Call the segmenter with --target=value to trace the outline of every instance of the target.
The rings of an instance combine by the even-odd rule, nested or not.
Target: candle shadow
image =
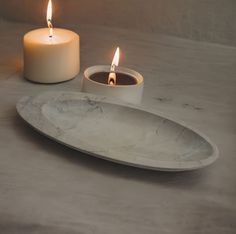
[[[150,170],[123,165],[101,159],[97,158],[81,152],[75,150],[62,145],[44,136],[32,128],[23,120],[17,115],[14,119],[14,126],[20,137],[33,144],[37,145],[37,148],[43,147],[43,149],[50,153],[53,157],[57,157],[66,162],[64,163],[70,163],[78,165],[78,167],[83,167],[89,170],[94,171],[113,177],[118,177],[125,178],[129,180],[140,181],[144,181],[148,183],[157,184],[165,186],[177,187],[182,188],[188,188],[195,187],[199,183],[205,180],[207,173],[207,169],[195,170],[194,171],[176,172],[152,171]]]

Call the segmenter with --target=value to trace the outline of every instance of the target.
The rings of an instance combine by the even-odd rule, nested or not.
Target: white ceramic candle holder
[[[119,85],[110,85],[95,81],[91,79],[91,76],[97,74],[95,73],[99,73],[104,72],[109,74],[110,70],[110,66],[102,65],[96,65],[98,66],[93,66],[88,68],[85,70],[82,82],[82,91],[85,92],[111,97],[114,97],[126,102],[131,103],[138,104],[141,102],[142,98],[144,82],[143,76],[139,73],[133,70],[127,68],[121,67],[117,67],[116,69],[116,73],[119,73],[127,75],[132,77],[136,81],[135,84]]]

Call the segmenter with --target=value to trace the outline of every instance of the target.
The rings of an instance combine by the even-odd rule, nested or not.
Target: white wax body
[[[23,42],[24,46],[24,74],[25,78],[34,82],[43,83],[56,83],[72,79],[79,73],[80,69],[80,44],[79,35],[69,30],[56,28],[53,31],[53,35],[51,39],[49,36],[49,28],[41,28],[29,32],[25,34]]]

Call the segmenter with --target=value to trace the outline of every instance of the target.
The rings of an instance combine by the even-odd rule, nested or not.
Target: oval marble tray
[[[106,98],[84,93],[74,92],[47,92],[35,97],[23,97],[17,104],[17,110],[21,117],[33,127],[40,132],[60,143],[75,149],[100,158],[132,166],[155,170],[178,171],[197,169],[208,165],[215,161],[218,155],[217,147],[205,136],[197,131],[178,123],[151,112],[138,107],[116,101]]]

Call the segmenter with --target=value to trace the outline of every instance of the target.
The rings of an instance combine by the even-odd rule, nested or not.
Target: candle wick
[[[49,33],[49,37],[52,38],[53,34],[53,25],[51,20],[49,18],[47,22],[48,22]]]
[[[116,85],[116,78],[117,80],[116,75],[116,71],[115,73],[116,68],[116,64],[113,63],[111,66],[109,75],[108,80],[108,84],[111,85]]]
[[[116,66],[117,65],[113,64],[112,63],[110,71],[113,72],[115,71]]]

